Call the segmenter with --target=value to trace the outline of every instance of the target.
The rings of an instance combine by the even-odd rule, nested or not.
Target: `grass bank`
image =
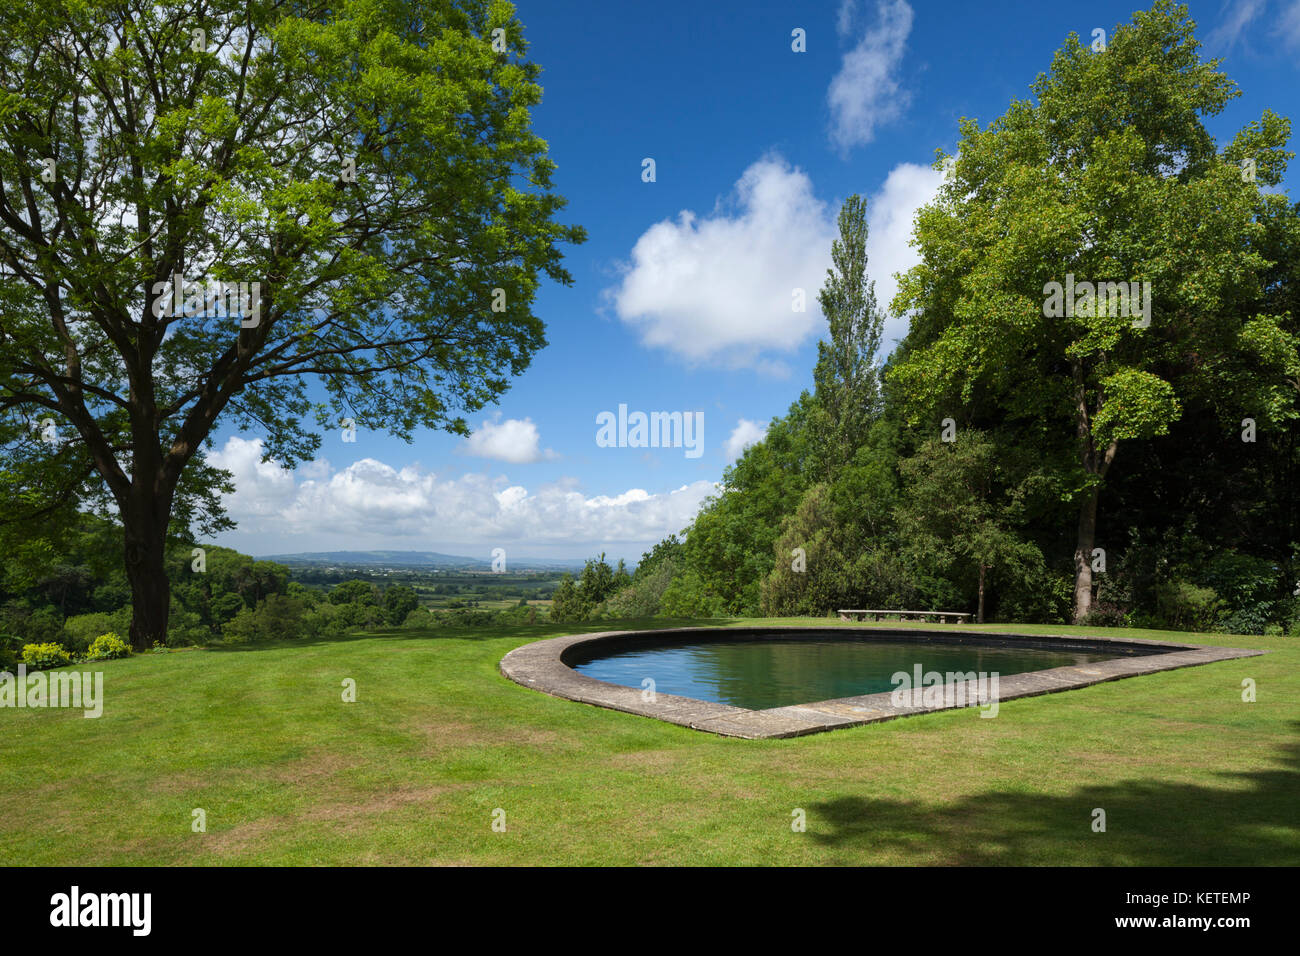
[[[788,740],[744,742],[545,696],[510,683],[496,669],[501,656],[518,645],[578,628],[535,627],[373,633],[338,640],[149,654],[102,664],[106,702],[100,720],[61,710],[0,710],[0,858],[3,865],[264,864],[907,864],[1300,864],[1300,640],[1283,638],[1017,625],[1032,633],[1104,633],[1266,649],[1266,656],[1167,672],[1002,704],[997,719],[980,719],[974,710],[947,712]],[[1243,677],[1257,682],[1257,702],[1242,702]],[[357,702],[342,702],[344,679],[356,681]],[[806,832],[791,831],[795,808],[806,812]],[[206,813],[206,832],[192,832],[193,810]],[[1106,833],[1091,829],[1096,808],[1106,811]],[[491,828],[497,809],[505,813],[505,833]]]

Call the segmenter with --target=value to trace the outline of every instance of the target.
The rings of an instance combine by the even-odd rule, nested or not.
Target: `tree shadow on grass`
[[[1272,757],[1277,765],[1245,773],[1220,772],[1225,787],[1139,779],[1116,784],[1084,787],[1064,796],[1000,791],[967,796],[951,804],[934,808],[906,801],[845,797],[810,806],[808,833],[820,844],[852,855],[892,851],[905,857],[910,851],[930,862],[937,847],[941,863],[960,865],[1244,865],[1300,865],[1300,742],[1290,742]],[[1093,832],[1094,809],[1105,810],[1106,832]],[[1300,734],[1300,721],[1292,725]]]

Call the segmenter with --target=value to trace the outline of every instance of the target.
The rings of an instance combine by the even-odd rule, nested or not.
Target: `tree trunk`
[[[1077,625],[1090,612],[1092,605],[1092,553],[1095,547],[1098,507],[1101,485],[1117,453],[1118,441],[1113,439],[1101,451],[1096,447],[1092,433],[1093,413],[1089,404],[1082,363],[1077,358],[1070,362],[1075,389],[1076,424],[1080,447],[1080,458],[1084,471],[1095,478],[1080,506],[1075,559],[1075,578],[1073,608],[1073,623]],[[1104,396],[1100,395],[1096,398],[1098,410],[1104,402]]]
[[[985,580],[987,565],[980,563],[979,570],[978,602],[977,623],[983,624],[985,617]]]
[[[1092,554],[1095,544],[1100,486],[1094,486],[1086,496],[1080,508],[1076,549],[1074,557],[1075,569],[1075,577],[1073,611],[1073,622],[1078,625],[1090,611],[1092,604]]]
[[[165,643],[170,609],[170,585],[164,562],[169,507],[159,516],[158,501],[136,501],[131,508],[121,513],[125,531],[124,535],[126,572],[132,591],[132,620],[130,628],[130,640],[133,650],[146,651],[156,643]]]

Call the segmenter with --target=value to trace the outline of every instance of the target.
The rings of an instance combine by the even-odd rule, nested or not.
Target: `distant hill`
[[[491,571],[491,560],[433,552],[376,550],[372,551],[339,551],[265,555],[264,559],[291,566],[372,568],[376,567],[473,571]],[[515,557],[507,552],[507,570],[511,572],[531,570],[580,570],[586,562],[578,559],[568,559]]]

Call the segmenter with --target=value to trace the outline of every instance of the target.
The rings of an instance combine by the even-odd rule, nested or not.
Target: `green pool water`
[[[595,679],[642,689],[647,678],[653,680],[655,693],[683,696],[757,710],[895,690],[893,675],[901,671],[912,675],[918,663],[924,672],[985,672],[1002,676],[1121,657],[1120,650],[1092,651],[1030,647],[1026,648],[848,638],[836,635],[824,639],[703,641],[629,649],[573,665],[575,671]]]

